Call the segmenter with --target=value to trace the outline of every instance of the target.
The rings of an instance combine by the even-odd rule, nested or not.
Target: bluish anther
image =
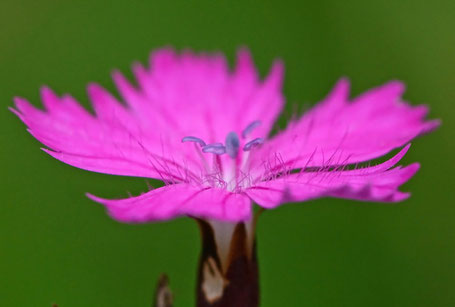
[[[182,142],[191,142],[198,143],[201,147],[206,146],[206,144],[202,139],[195,137],[191,136],[187,136],[182,139]]]
[[[225,153],[226,153],[226,148],[223,144],[219,143],[212,143],[214,144],[209,144],[202,147],[202,151],[205,153],[212,153],[217,155],[221,155]]]
[[[248,151],[257,146],[258,146],[264,142],[264,139],[260,138],[257,138],[249,142],[243,147],[243,151]]]
[[[199,144],[202,148],[202,152],[206,153],[210,153],[218,155],[228,154],[230,158],[235,159],[237,158],[240,146],[240,142],[238,134],[235,132],[230,132],[226,137],[225,144],[219,143],[215,143],[207,144],[200,138],[192,136],[187,136],[182,138],[182,142],[191,142]],[[248,151],[258,146],[264,142],[264,139],[260,138],[255,138],[255,139],[245,144],[242,151]],[[242,137],[246,137],[254,129],[262,123],[259,121],[254,121],[247,126],[242,132]]]
[[[225,143],[226,149],[226,153],[233,159],[237,157],[239,149],[240,143],[238,135],[234,132],[230,132],[226,137]]]
[[[256,128],[261,125],[261,121],[257,120],[252,122],[242,131],[242,137],[245,138]]]

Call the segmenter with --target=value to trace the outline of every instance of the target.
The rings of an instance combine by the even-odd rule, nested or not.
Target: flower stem
[[[255,222],[241,223],[236,224],[211,221],[198,220],[202,238],[202,250],[199,262],[197,286],[197,307],[255,307],[259,306],[259,290],[258,269],[256,249],[256,243],[254,231]]]

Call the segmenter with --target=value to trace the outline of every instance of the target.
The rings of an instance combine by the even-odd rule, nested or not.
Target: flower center
[[[216,143],[206,144],[206,142],[200,138],[192,136],[187,136],[182,138],[182,142],[193,142],[198,144],[202,147],[202,152],[206,153],[210,153],[218,155],[226,154],[233,159],[237,158],[240,146],[240,140],[238,134],[235,132],[230,132],[226,137],[225,144],[220,143]],[[246,152],[265,142],[263,138],[255,138],[244,145],[242,150]],[[251,123],[241,132],[242,138],[246,138],[253,130],[262,123],[257,120]]]
[[[252,131],[260,125],[260,121],[252,121],[241,133],[242,141],[236,131],[229,132],[225,138],[224,144],[219,142],[207,144],[203,139],[193,136],[187,136],[182,138],[182,142],[192,142],[199,145],[202,153],[210,153],[219,156],[227,154],[230,159],[219,159],[218,157],[210,163],[201,155],[202,163],[207,173],[203,177],[203,181],[214,187],[224,188],[230,191],[236,191],[248,185],[248,172],[243,170],[248,166],[250,157],[249,152],[254,148],[260,145],[264,142],[264,138],[256,138],[247,142],[244,140],[250,135]],[[239,158],[240,148],[245,153]]]

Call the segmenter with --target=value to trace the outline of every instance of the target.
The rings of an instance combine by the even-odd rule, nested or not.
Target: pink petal
[[[249,219],[251,215],[251,202],[249,198],[242,194],[232,193],[223,189],[195,186],[184,184],[175,184],[166,186],[152,190],[139,196],[125,199],[111,200],[104,199],[88,194],[89,198],[106,206],[109,213],[113,218],[121,222],[136,223],[141,223],[153,221],[165,220],[181,216],[189,216],[235,222]]]
[[[49,154],[66,163],[83,169],[117,175],[138,176],[148,177],[172,181],[184,181],[197,178],[190,170],[191,165],[197,165],[192,169],[199,172],[199,166],[184,156],[180,155],[180,164],[176,162],[174,155],[164,151],[166,143],[157,141],[142,132],[138,123],[134,121],[134,117],[111,96],[98,86],[92,84],[89,88],[90,95],[94,102],[97,117],[93,116],[82,108],[74,99],[68,96],[60,98],[47,88],[42,88],[42,95],[47,111],[38,110],[25,100],[20,98],[15,98],[16,108],[15,112],[28,127],[29,132],[42,143],[53,150],[44,150]],[[180,146],[180,140],[176,143]]]
[[[156,112],[162,117],[166,117],[166,123],[172,123],[172,128],[178,137],[193,135],[204,139],[207,143],[222,142],[230,131],[235,131],[239,134],[247,125],[256,120],[262,120],[263,126],[255,131],[256,136],[267,136],[273,123],[281,111],[283,104],[283,99],[281,93],[281,85],[283,71],[281,62],[277,62],[264,82],[260,81],[248,51],[243,49],[239,51],[237,67],[231,75],[224,57],[220,55],[196,55],[188,51],[180,55],[175,54],[172,50],[166,49],[154,52],[151,56],[149,69],[136,64],[134,68],[135,75],[140,86],[140,90],[134,88],[124,77],[116,73],[114,78],[125,100],[138,114],[148,114]]]
[[[302,201],[322,197],[332,197],[354,199],[365,201],[391,202],[400,201],[409,197],[409,193],[403,193],[398,190],[399,186],[406,182],[416,173],[419,168],[419,164],[415,163],[403,168],[399,167],[392,168],[404,155],[410,146],[408,145],[390,160],[376,166],[352,170],[323,170],[312,172],[304,172],[289,175],[272,180],[260,182],[247,190],[247,195],[260,205],[266,208],[273,208],[285,202],[294,201]]]
[[[316,166],[341,165],[361,162],[379,157],[398,147],[402,146],[421,134],[429,132],[438,126],[439,122],[434,120],[430,121],[424,120],[427,113],[427,106],[412,106],[402,101],[401,96],[404,90],[403,84],[394,81],[369,91],[350,102],[348,98],[349,90],[349,82],[345,79],[341,79],[326,99],[289,126],[286,130],[266,142],[262,148],[256,152],[251,167],[255,172],[259,173],[264,164],[276,164],[277,172],[280,168],[289,169]]]
[[[244,128],[253,121],[260,120],[261,124],[255,132],[258,137],[267,137],[276,119],[281,112],[284,105],[284,98],[281,93],[284,71],[284,66],[281,60],[275,61],[263,85],[258,88],[258,75],[254,67],[254,64],[250,54],[247,49],[242,49],[238,52],[237,65],[233,80],[233,85],[231,91],[234,96],[232,103],[236,105],[236,109],[234,115],[234,120],[240,121],[240,127]]]

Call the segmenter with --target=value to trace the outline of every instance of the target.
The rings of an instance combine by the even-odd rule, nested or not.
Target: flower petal
[[[28,127],[28,131],[42,143],[53,150],[44,150],[54,157],[68,164],[87,170],[117,175],[140,176],[179,182],[197,178],[191,171],[191,165],[196,165],[193,170],[198,171],[199,163],[191,163],[191,159],[179,154],[175,159],[179,151],[167,153],[163,149],[172,147],[167,143],[158,141],[149,134],[142,133],[140,125],[125,108],[98,86],[91,85],[88,90],[93,100],[97,117],[95,117],[85,110],[70,96],[58,97],[48,88],[43,88],[41,92],[43,100],[47,110],[43,111],[36,108],[22,98],[16,98],[15,101],[17,110],[12,110]],[[185,161],[185,167],[182,166]]]
[[[254,129],[254,134],[258,137],[267,137],[274,123],[281,112],[284,105],[284,98],[281,93],[284,71],[284,64],[279,60],[275,61],[262,86],[256,80],[257,76],[250,53],[245,49],[241,49],[238,53],[237,65],[233,80],[232,92],[234,96],[232,100],[236,105],[236,112],[233,120],[238,122],[243,129],[255,121],[260,121],[261,125]]]
[[[240,135],[242,131],[247,125],[256,120],[260,120],[262,124],[254,133],[256,137],[263,137],[267,136],[275,120],[281,111],[284,103],[281,91],[283,72],[282,62],[278,61],[273,65],[270,73],[263,82],[260,81],[249,52],[242,48],[238,54],[237,65],[234,72],[230,73],[224,57],[218,54],[211,55],[197,54],[186,51],[179,55],[170,49],[162,49],[151,54],[150,67],[145,68],[137,64],[133,67],[139,86],[138,90],[119,73],[114,73],[114,79],[124,99],[138,115],[156,113],[165,118],[169,126],[162,129],[172,129],[178,139],[191,135],[197,136],[206,142],[211,143],[223,141],[229,132],[234,131]]]
[[[306,167],[350,164],[365,161],[379,157],[398,147],[402,146],[421,134],[431,131],[439,125],[438,121],[426,121],[427,106],[411,106],[400,99],[405,87],[399,82],[391,82],[375,89],[369,91],[350,102],[348,101],[349,85],[348,80],[342,79],[335,87],[331,94],[321,103],[305,114],[297,121],[289,125],[287,129],[265,143],[263,147],[255,153],[255,158],[251,166],[257,173],[263,165],[269,163],[280,173],[280,168],[291,169]]]
[[[256,202],[263,207],[268,208],[273,208],[285,202],[294,201],[302,201],[322,197],[330,197],[354,199],[365,201],[394,202],[406,199],[410,194],[398,191],[399,186],[403,184],[413,176],[419,168],[419,164],[415,163],[403,168],[399,167],[392,168],[404,155],[410,146],[408,145],[403,149],[393,158],[383,163],[376,166],[352,170],[323,170],[312,172],[303,172],[282,177],[272,180],[261,182],[248,189],[246,193]]]
[[[104,199],[88,194],[89,198],[106,206],[109,213],[113,218],[121,222],[134,223],[141,223],[153,221],[166,220],[180,216],[191,216],[201,218],[207,218],[234,222],[248,220],[251,216],[251,201],[246,195],[229,192],[223,189],[193,186],[186,184],[175,184],[166,186],[152,190],[139,196],[125,199],[111,200]]]

